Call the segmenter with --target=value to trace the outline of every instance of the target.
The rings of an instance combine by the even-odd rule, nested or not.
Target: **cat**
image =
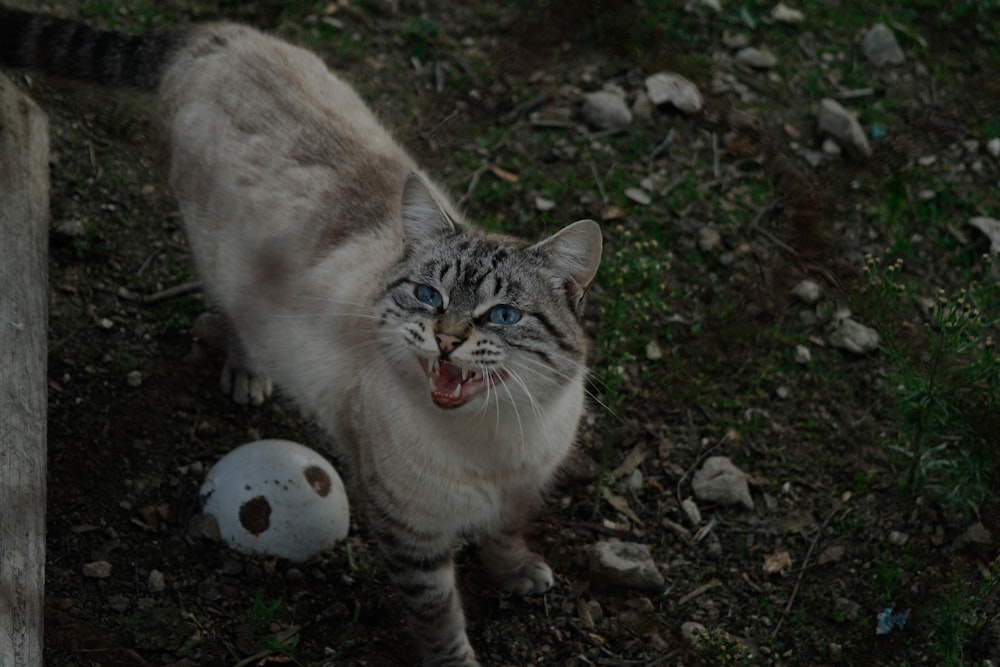
[[[469,640],[455,579],[452,550],[464,537],[478,538],[483,565],[502,590],[522,595],[543,593],[555,584],[551,568],[525,545],[521,530],[540,505],[543,491],[572,448],[584,406],[587,342],[581,321],[584,299],[598,270],[602,248],[601,228],[591,220],[576,221],[536,244],[482,231],[469,223],[349,87],[311,53],[245,26],[225,23],[162,29],[138,36],[94,28],[82,23],[0,7],[0,65],[155,91],[167,172],[205,291],[226,320],[230,344],[221,385],[238,402],[260,403],[270,395],[272,381],[328,433],[338,462],[347,465],[352,497],[363,510],[426,666],[479,665]]]

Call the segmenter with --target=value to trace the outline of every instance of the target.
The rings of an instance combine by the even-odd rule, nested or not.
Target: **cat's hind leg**
[[[195,336],[210,346],[226,350],[226,361],[220,376],[220,388],[238,404],[260,405],[273,394],[273,384],[269,377],[257,370],[245,350],[233,327],[225,315],[214,313],[204,313],[196,319],[194,326]]]
[[[529,549],[525,542],[520,529],[506,529],[487,536],[480,541],[481,559],[486,570],[502,591],[519,595],[528,595],[546,593],[554,584],[554,577],[551,569],[542,557]]]

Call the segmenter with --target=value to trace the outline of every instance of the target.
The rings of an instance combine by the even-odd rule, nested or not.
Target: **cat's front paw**
[[[273,383],[269,378],[241,364],[234,364],[228,358],[220,376],[220,387],[225,394],[231,396],[232,400],[239,404],[260,405],[273,394]]]
[[[528,552],[518,565],[512,568],[489,568],[498,588],[507,593],[523,596],[542,594],[551,589],[554,584],[554,576],[551,569],[540,555]]]

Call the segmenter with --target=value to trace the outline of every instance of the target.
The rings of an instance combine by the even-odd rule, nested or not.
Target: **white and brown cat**
[[[229,323],[231,343],[222,385],[238,401],[258,403],[268,396],[272,380],[328,432],[339,461],[349,466],[355,503],[362,506],[428,666],[479,665],[468,641],[451,554],[460,538],[478,538],[485,567],[503,589],[520,594],[542,593],[554,585],[551,568],[525,545],[520,531],[541,501],[541,493],[573,445],[584,404],[586,341],[581,323],[582,301],[598,269],[603,241],[597,223],[581,220],[536,244],[483,232],[468,224],[352,90],[311,53],[241,25],[220,24],[131,35],[0,7],[0,64],[156,91],[169,177],[205,289]]]

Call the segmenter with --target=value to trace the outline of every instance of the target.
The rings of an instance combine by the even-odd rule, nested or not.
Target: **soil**
[[[662,237],[674,254],[653,332],[664,357],[623,362],[620,397],[596,380],[577,456],[531,533],[557,574],[557,586],[546,596],[524,599],[501,596],[480,572],[473,546],[457,554],[470,637],[485,665],[859,665],[946,664],[941,621],[950,599],[970,604],[978,619],[961,637],[958,664],[983,665],[1000,657],[1000,603],[995,592],[973,598],[997,571],[1000,505],[990,500],[970,519],[902,486],[902,462],[888,445],[896,431],[885,354],[856,355],[827,345],[821,323],[804,323],[790,288],[806,276],[819,282],[832,301],[846,302],[868,253],[884,253],[892,237],[873,212],[893,171],[935,154],[939,173],[960,170],[959,192],[996,191],[1000,166],[980,145],[973,156],[961,144],[996,113],[996,82],[961,65],[962,50],[981,39],[996,52],[996,23],[956,22],[946,31],[919,15],[912,23],[938,57],[958,62],[954,78],[938,82],[921,59],[869,76],[879,98],[898,103],[883,115],[892,135],[866,163],[831,157],[813,170],[794,147],[820,148],[814,107],[795,59],[808,60],[809,43],[860,60],[856,38],[829,44],[831,26],[813,26],[802,50],[782,51],[781,77],[733,65],[722,32],[751,32],[730,7],[720,19],[704,8],[691,9],[686,41],[627,22],[632,3],[580,2],[575,10],[454,2],[291,3],[169,0],[161,3],[42,2],[51,11],[131,28],[167,21],[240,20],[316,48],[359,89],[414,154],[457,195],[470,216],[536,238],[549,226],[588,216],[603,221],[610,256],[623,245],[619,225],[641,236],[640,216],[659,215]],[[192,339],[193,319],[204,310],[176,206],[157,167],[148,99],[16,75],[51,116],[52,235],[50,265],[49,454],[45,656],[51,667],[149,665],[414,665],[414,648],[361,522],[341,546],[304,564],[242,555],[198,532],[199,488],[211,464],[239,444],[265,437],[294,440],[324,452],[323,436],[280,397],[256,408],[236,405],[219,392],[220,357]],[[579,119],[579,94],[613,80],[631,94],[660,69],[679,69],[705,91],[706,109],[692,116],[659,107],[624,132],[598,132]],[[596,541],[615,539],[649,544],[666,584],[654,592],[615,587],[588,571],[587,549]],[[702,523],[693,526],[682,511],[694,471],[711,455],[727,455],[748,475],[754,510],[699,501]],[[676,211],[665,193],[644,208],[621,193],[649,175],[661,192],[685,174],[701,196]],[[960,284],[948,271],[948,252],[927,244],[926,265],[913,269],[930,289]],[[591,299],[589,327],[596,340],[606,322],[614,271],[605,271]],[[698,229],[731,215],[744,223],[722,228],[722,246],[707,253],[698,245]],[[877,615],[888,607],[912,610],[906,625],[877,637]],[[797,342],[810,344],[818,372],[805,373],[789,359]],[[751,95],[710,91],[720,72],[734,73]],[[693,645],[681,629],[688,622],[701,623],[713,638]],[[965,252],[984,253],[988,244],[964,227]],[[595,369],[612,363],[607,346],[596,345]],[[98,578],[84,566],[103,560],[112,568]],[[729,113],[733,108],[757,115],[747,124]],[[723,141],[721,165],[713,162],[713,141]],[[539,211],[538,196],[554,199],[555,209]],[[603,11],[605,32],[590,30]]]

